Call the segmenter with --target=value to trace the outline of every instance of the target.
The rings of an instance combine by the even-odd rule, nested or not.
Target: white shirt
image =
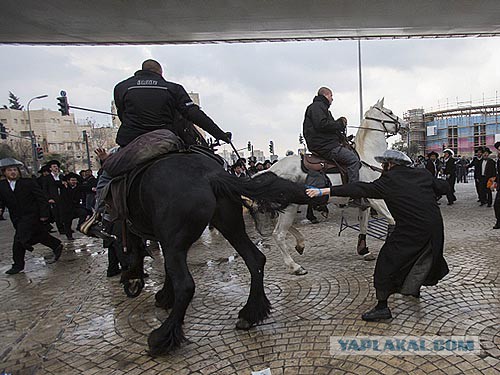
[[[9,180],[9,184],[12,191],[14,191],[15,190],[16,180]]]
[[[483,176],[485,175],[485,171],[487,162],[487,159],[483,159],[482,164],[482,171],[481,175]]]
[[[59,181],[60,180],[59,175],[60,174],[55,174],[51,173],[55,181]]]

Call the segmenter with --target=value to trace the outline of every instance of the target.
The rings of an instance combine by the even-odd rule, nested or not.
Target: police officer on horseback
[[[347,143],[345,134],[347,119],[344,117],[335,120],[329,110],[330,105],[333,101],[333,91],[326,87],[321,87],[318,91],[317,96],[313,99],[313,103],[307,107],[303,124],[303,133],[309,150],[318,155],[329,160],[332,160],[345,167],[347,172],[349,183],[356,182],[359,180],[359,176],[360,162],[358,156],[350,149],[344,145]]]
[[[222,131],[191,99],[182,85],[167,81],[162,77],[163,71],[161,66],[157,61],[149,59],[143,62],[142,69],[138,71],[131,77],[117,84],[114,90],[114,99],[121,125],[117,134],[116,142],[120,147],[124,147],[143,134],[162,129],[167,129],[181,137],[185,127],[190,126],[194,123],[209,133],[214,137],[227,143],[231,143],[231,133]],[[102,224],[98,222],[100,214],[103,210],[103,198],[100,193],[112,178],[104,169],[97,183],[96,206],[96,213],[85,223],[81,227],[82,233],[103,238],[109,237],[103,229]]]

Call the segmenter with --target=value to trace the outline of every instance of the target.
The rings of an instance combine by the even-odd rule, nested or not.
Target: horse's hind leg
[[[247,235],[243,218],[241,205],[225,199],[219,199],[212,223],[231,244],[244,260],[251,275],[251,281],[250,292],[246,305],[239,311],[239,319],[236,326],[239,329],[248,329],[267,318],[270,312],[270,303],[265,294],[263,282],[264,272],[264,267],[266,260],[265,256],[260,252]]]
[[[289,233],[291,233],[294,237],[296,241],[296,245],[295,248],[297,252],[301,255],[303,255],[305,247],[305,241],[304,237],[300,231],[292,225],[289,229]]]

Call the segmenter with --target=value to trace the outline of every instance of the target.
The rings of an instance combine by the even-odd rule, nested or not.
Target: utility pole
[[[86,147],[87,161],[88,169],[91,169],[91,164],[89,148],[88,140],[88,136],[86,130],[84,130],[82,131],[83,135],[83,139],[85,143]]]
[[[38,160],[36,147],[36,140],[33,133],[31,123],[30,113],[30,109],[29,108],[32,101],[35,100],[45,98],[49,96],[47,95],[40,95],[29,100],[27,105],[28,121],[30,136],[32,150],[33,164],[33,169],[32,174],[36,174],[38,170]]]

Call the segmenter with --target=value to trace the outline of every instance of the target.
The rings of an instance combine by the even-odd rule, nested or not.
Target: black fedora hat
[[[494,148],[498,150],[500,150],[500,141],[498,141],[494,144]]]
[[[58,166],[59,168],[61,165],[61,163],[57,160],[53,159],[55,160],[50,160],[50,161],[46,163],[46,166],[50,168],[50,166],[54,165],[54,164]]]
[[[439,154],[437,152],[433,151],[432,151],[428,153],[427,156],[428,157],[430,158],[432,155],[436,156],[436,158],[439,158]]]

